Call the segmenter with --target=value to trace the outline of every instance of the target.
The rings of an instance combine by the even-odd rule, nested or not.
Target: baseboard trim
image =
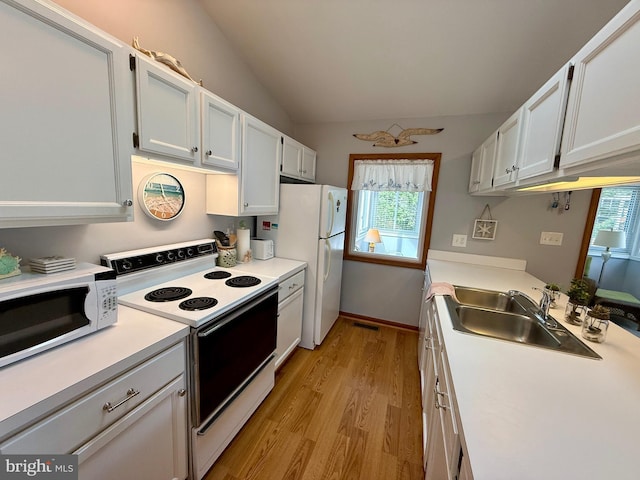
[[[368,323],[376,325],[382,325],[388,327],[404,330],[415,332],[418,332],[418,328],[419,327],[390,321],[347,312],[340,311],[339,314],[341,316],[348,319],[358,320],[359,322]]]

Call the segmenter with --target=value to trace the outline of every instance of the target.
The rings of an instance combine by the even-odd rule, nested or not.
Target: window
[[[406,154],[354,154],[350,155],[348,218],[345,258],[352,260],[424,269],[430,236],[435,194],[441,153]]]
[[[603,230],[624,231],[626,238],[626,248],[611,248],[612,252],[620,254],[629,254],[633,256],[640,256],[640,186],[629,186],[625,187],[618,187],[602,188],[590,241],[590,250],[595,253],[605,248],[593,244],[598,231]]]

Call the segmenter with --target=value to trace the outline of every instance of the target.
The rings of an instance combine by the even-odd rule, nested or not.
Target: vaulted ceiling
[[[330,122],[475,114],[514,111],[569,59],[626,4],[626,0],[200,0],[211,17],[258,78],[296,123]]]

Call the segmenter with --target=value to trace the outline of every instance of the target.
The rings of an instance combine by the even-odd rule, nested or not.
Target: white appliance
[[[4,366],[97,331],[117,322],[117,296],[116,275],[113,270],[87,263],[80,263],[72,270],[50,274],[43,274],[30,272],[0,280],[0,367]]]
[[[276,257],[288,258],[307,262],[308,266],[305,283],[302,337],[300,346],[311,350],[321,343],[337,319],[339,312],[347,201],[347,189],[326,185],[304,184],[281,184],[279,214],[275,216],[260,216],[257,220],[257,236],[274,240]]]
[[[274,247],[273,240],[269,239],[251,239],[250,243],[252,254],[252,258],[260,260],[266,260],[274,257]]]
[[[101,256],[101,262],[116,271],[120,304],[190,325],[191,332],[188,338],[189,366],[188,378],[190,405],[191,454],[192,470],[195,480],[201,479],[271,390],[275,382],[275,356],[277,336],[278,296],[278,278],[258,276],[232,268],[214,267],[218,253],[215,243],[211,238],[193,241],[109,254]]]

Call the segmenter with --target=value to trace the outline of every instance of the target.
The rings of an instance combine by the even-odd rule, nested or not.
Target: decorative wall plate
[[[494,240],[495,238],[497,227],[497,220],[490,220],[476,219],[474,223],[474,228],[472,236],[473,239],[477,239]]]
[[[151,217],[157,219],[165,221],[173,220],[183,211],[185,203],[185,193],[182,185],[176,177],[170,174],[164,173],[153,173],[142,180],[139,189],[139,201],[144,212]]]

